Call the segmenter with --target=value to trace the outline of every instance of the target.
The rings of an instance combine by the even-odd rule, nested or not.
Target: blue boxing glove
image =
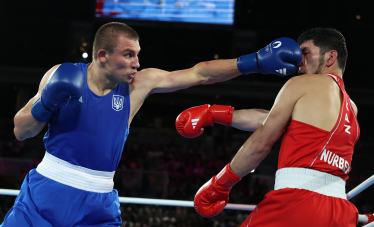
[[[41,95],[39,99],[35,101],[31,109],[31,113],[36,120],[43,123],[48,121],[52,115],[66,99],[70,98],[77,100],[82,96],[85,83],[85,77],[82,71],[76,66],[70,63],[63,63],[51,74],[45,85],[42,90]]]
[[[268,74],[276,74],[280,76],[284,76],[289,75],[297,71],[302,61],[302,52],[297,42],[292,39],[288,38],[280,38],[275,40],[268,45],[264,48],[255,53],[250,54],[242,56],[237,59],[237,64],[239,71],[243,74],[257,73]]]

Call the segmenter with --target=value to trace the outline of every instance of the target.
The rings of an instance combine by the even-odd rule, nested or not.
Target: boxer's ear
[[[97,54],[98,58],[100,62],[104,63],[106,62],[106,58],[107,52],[105,49],[100,49]]]
[[[338,54],[336,50],[330,50],[332,51],[328,51],[325,55],[325,59],[327,58],[326,66],[329,67],[333,65],[337,60],[337,58]]]

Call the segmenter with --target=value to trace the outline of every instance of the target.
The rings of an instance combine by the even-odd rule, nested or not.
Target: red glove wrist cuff
[[[234,173],[230,168],[230,163],[228,163],[221,171],[220,173],[216,175],[216,183],[221,186],[227,189],[231,189],[235,184],[241,180],[241,178]]]
[[[363,225],[364,226],[374,221],[374,214],[372,213],[368,213],[364,214],[368,217],[368,222]]]
[[[217,123],[222,124],[227,126],[231,126],[234,108],[230,106],[218,105],[212,105],[209,110],[211,113],[211,120],[209,119],[206,121],[213,123]]]

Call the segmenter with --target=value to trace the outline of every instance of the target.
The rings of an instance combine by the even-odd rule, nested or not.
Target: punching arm
[[[176,128],[179,133],[183,136],[187,138],[194,138],[200,136],[204,131],[203,127],[211,127],[216,123],[234,127],[241,130],[248,131],[254,131],[258,129],[263,123],[268,115],[269,111],[266,110],[256,109],[234,110],[234,108],[230,106],[216,105],[211,105],[208,104],[204,105],[190,108],[184,111],[177,117],[176,122]]]
[[[233,113],[232,123],[231,126],[238,129],[246,131],[250,131],[254,132],[255,131],[262,125],[269,113],[269,111],[268,110],[258,109],[245,109],[243,110],[235,110]]]
[[[153,69],[149,69],[147,74],[151,74],[154,76],[148,79],[154,81],[151,85],[152,88],[150,93],[165,93],[187,88],[195,85],[204,84],[211,84],[228,80],[243,74],[261,73],[264,74],[274,74],[282,76],[289,75],[297,71],[302,59],[302,54],[299,45],[293,40],[289,38],[281,38],[275,40],[268,45],[257,52],[242,56],[236,59],[220,60],[215,60],[206,62],[202,62],[189,69],[169,72]]]

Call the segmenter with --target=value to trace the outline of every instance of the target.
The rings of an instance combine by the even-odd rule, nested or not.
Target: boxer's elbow
[[[18,114],[16,114],[16,116],[14,118],[14,124],[15,126],[13,131],[15,136],[18,141],[21,141],[25,139],[21,130],[20,131],[19,123],[20,125],[19,121],[20,122]]]
[[[15,138],[19,141],[22,141],[26,139],[27,138],[24,132],[23,134],[21,130],[18,129],[20,128],[15,127],[13,131],[14,131]]]
[[[35,127],[31,127],[30,125],[25,124],[25,122],[21,121],[20,121],[15,118],[14,120],[14,124],[15,126],[13,131],[15,136],[17,140],[21,141],[34,136],[39,133],[35,130]]]
[[[33,129],[32,128],[24,129],[23,129],[15,127],[13,131],[15,136],[18,141],[22,141],[28,138],[30,138],[35,136],[41,131]]]

